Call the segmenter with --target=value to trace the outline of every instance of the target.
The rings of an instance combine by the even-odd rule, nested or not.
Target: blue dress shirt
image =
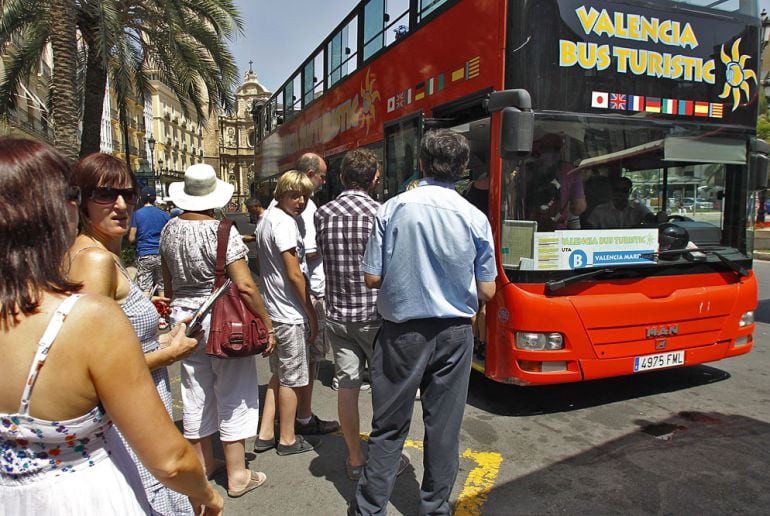
[[[385,320],[396,322],[425,318],[473,317],[478,309],[476,281],[493,281],[497,274],[492,233],[487,217],[455,191],[453,184],[439,182],[431,178],[424,178],[418,187],[403,193],[385,202],[378,211],[364,256],[362,269],[365,273],[383,277],[378,299],[378,310]]]

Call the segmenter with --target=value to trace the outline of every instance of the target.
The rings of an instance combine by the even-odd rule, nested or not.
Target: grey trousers
[[[430,318],[397,323],[383,321],[382,329],[375,345],[371,367],[371,378],[373,401],[373,418],[368,460],[357,486],[355,499],[351,506],[351,512],[364,515],[385,515],[395,482],[401,452],[410,427],[416,392],[420,387],[425,432],[424,441],[424,474],[420,491],[420,514],[451,514],[449,498],[459,468],[459,434],[465,407],[472,355],[473,339],[470,319],[444,319]]]

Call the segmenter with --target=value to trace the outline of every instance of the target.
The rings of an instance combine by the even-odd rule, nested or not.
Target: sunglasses
[[[65,195],[66,200],[70,202],[74,202],[80,206],[82,200],[81,191],[80,187],[72,185],[67,187]]]
[[[91,190],[90,199],[93,203],[108,205],[114,204],[119,196],[123,198],[124,202],[128,205],[135,205],[138,199],[137,192],[132,188],[97,187]]]

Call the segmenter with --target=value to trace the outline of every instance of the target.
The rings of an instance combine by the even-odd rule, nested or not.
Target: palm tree
[[[102,109],[108,77],[115,95],[119,112],[124,112],[129,98],[133,97],[142,102],[150,92],[150,73],[166,84],[180,101],[182,111],[187,117],[193,110],[199,119],[204,119],[218,108],[230,111],[234,103],[232,89],[237,79],[237,67],[225,42],[243,29],[240,15],[231,0],[10,0],[6,4],[0,19],[0,45],[9,37],[9,31],[16,30],[36,37],[26,37],[23,52],[17,53],[19,57],[9,61],[6,78],[0,86],[0,112],[13,106],[14,94],[20,81],[27,76],[53,35],[52,29],[60,12],[52,10],[54,3],[74,2],[77,24],[82,36],[83,92],[75,108],[82,105],[83,132],[80,150],[81,155],[99,150]],[[51,6],[46,10],[40,11],[41,6]]]
[[[55,64],[52,71],[49,100],[57,99],[50,103],[48,122],[53,130],[54,144],[72,160],[78,156],[78,143],[77,134],[79,115],[76,91],[77,51],[75,36],[76,23],[74,13],[74,0],[51,0],[47,2],[32,0],[19,13],[18,2],[5,2],[0,20],[0,45],[5,45],[14,33],[20,36],[9,50],[6,59],[6,74],[0,90],[0,113],[5,114],[15,105],[15,94],[19,83],[35,71],[45,44],[50,41]],[[9,12],[20,16],[5,16]],[[50,16],[55,11],[60,16]]]

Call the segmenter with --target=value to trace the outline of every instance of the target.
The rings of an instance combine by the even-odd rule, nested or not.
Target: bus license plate
[[[646,371],[663,368],[680,366],[684,365],[684,350],[683,350],[673,352],[635,357],[634,364],[634,372]]]

